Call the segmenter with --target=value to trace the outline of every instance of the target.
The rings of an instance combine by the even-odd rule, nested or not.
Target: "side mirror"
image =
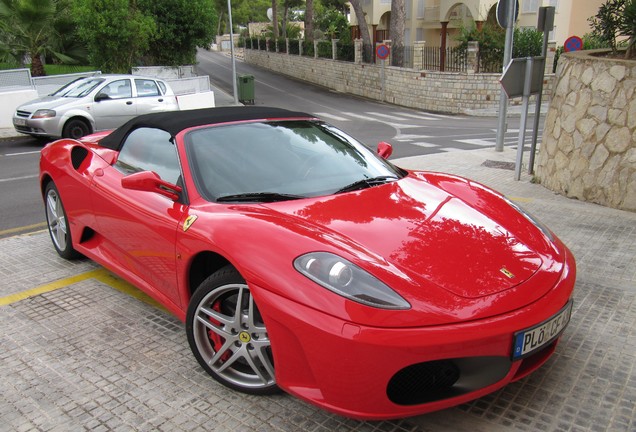
[[[159,175],[152,171],[142,171],[128,175],[122,178],[121,182],[123,189],[128,189],[158,193],[169,198],[174,201],[179,200],[179,194],[183,188],[165,181],[160,178]]]
[[[101,102],[99,101],[107,100],[111,99],[109,95],[105,93],[101,93],[101,92],[97,94],[94,99],[97,102]]]
[[[377,154],[384,159],[388,159],[391,155],[393,151],[393,148],[391,144],[386,142],[379,142],[377,148]]]

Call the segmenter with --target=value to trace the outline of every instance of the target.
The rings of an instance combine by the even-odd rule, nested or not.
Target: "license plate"
[[[564,308],[552,317],[545,321],[533,327],[515,333],[513,340],[513,351],[512,360],[518,360],[534,353],[550,343],[560,335],[566,327],[570,319],[572,307],[572,301],[569,301]]]
[[[26,120],[24,119],[18,118],[14,118],[13,121],[14,125],[21,126],[26,126]]]

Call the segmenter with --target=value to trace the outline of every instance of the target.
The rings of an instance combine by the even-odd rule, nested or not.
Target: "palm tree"
[[[404,26],[406,18],[405,11],[405,4],[404,0],[393,0],[391,1],[390,34],[392,55],[392,66],[397,66],[402,67],[404,62]]]
[[[44,55],[51,54],[63,61],[73,63],[72,58],[60,52],[59,48],[62,42],[62,38],[55,29],[55,23],[62,11],[58,10],[58,0],[0,0],[0,41],[1,51],[8,52],[16,59],[18,63],[22,63],[25,55],[29,55],[31,59],[31,76],[41,76],[45,75],[42,59]]]
[[[308,41],[313,41],[314,37],[314,9],[313,0],[306,0],[305,23],[305,39]]]
[[[369,30],[363,10],[362,5],[360,0],[349,0],[352,6],[358,23],[360,34],[362,38],[363,42],[363,59],[368,62],[371,58],[372,50],[373,49]]]
[[[275,40],[277,40],[279,36],[278,17],[277,4],[277,0],[272,0],[272,16],[273,36]]]

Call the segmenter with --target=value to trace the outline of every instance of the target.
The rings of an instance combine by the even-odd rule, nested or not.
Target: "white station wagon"
[[[13,118],[13,125],[18,132],[38,137],[46,137],[57,138],[61,137],[77,139],[94,132],[116,128],[132,118],[145,113],[180,110],[177,99],[169,85],[160,79],[130,75],[99,75],[77,79],[71,82],[50,95],[36,99],[18,107]]]

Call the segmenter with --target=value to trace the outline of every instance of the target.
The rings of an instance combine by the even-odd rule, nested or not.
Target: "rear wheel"
[[[58,254],[65,259],[74,259],[81,255],[72,247],[72,240],[67,217],[58,190],[53,182],[49,182],[45,189],[45,202],[47,226],[54,246]]]
[[[68,121],[65,125],[63,129],[63,138],[79,139],[84,136],[90,134],[90,128],[87,122],[81,119],[75,118]]]
[[[268,333],[257,306],[246,283],[236,269],[228,265],[207,278],[194,293],[189,305],[186,322],[186,329],[190,346],[197,360],[210,375],[225,386],[245,393],[262,395],[275,393],[279,391],[275,381],[274,365]]]

